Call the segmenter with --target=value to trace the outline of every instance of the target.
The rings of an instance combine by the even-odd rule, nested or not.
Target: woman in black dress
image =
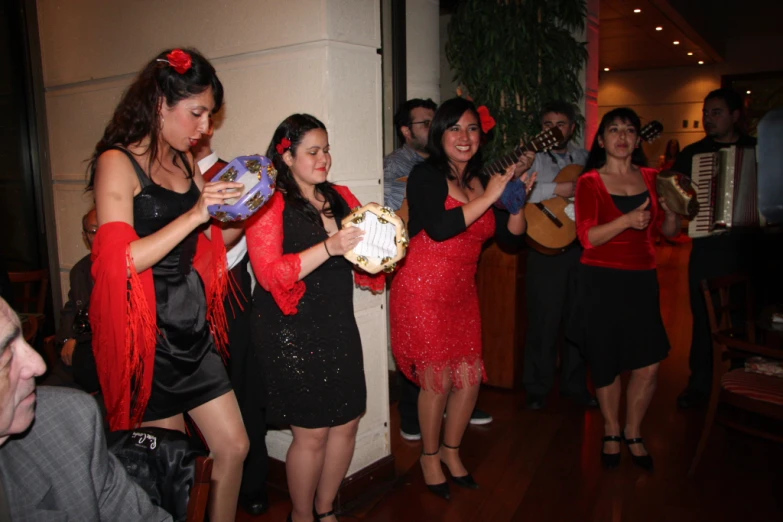
[[[341,220],[359,203],[347,188],[327,182],[331,161],[327,132],[322,122],[309,115],[296,113],[283,121],[275,132],[267,152],[277,170],[277,192],[260,212],[250,220],[246,232],[251,262],[259,283],[254,294],[254,340],[262,357],[268,393],[268,423],[291,426],[294,438],[286,458],[287,477],[293,508],[289,520],[304,522],[313,520],[313,506],[319,519],[334,521],[333,502],[351,461],[359,419],[367,406],[361,342],[353,310],[353,282],[379,292],[384,288],[384,277],[356,273],[343,255],[359,243],[363,233],[356,227],[341,228]]]
[[[195,50],[163,51],[145,67],[123,97],[94,152],[90,165],[90,189],[94,189],[99,227],[94,246],[93,275],[96,281],[91,300],[91,319],[94,335],[94,350],[112,429],[127,429],[139,424],[185,431],[183,413],[188,412],[203,434],[214,458],[209,516],[213,522],[234,521],[244,459],[248,449],[248,440],[237,402],[210,330],[204,286],[193,266],[199,240],[210,217],[206,208],[232,195],[224,190],[242,185],[237,183],[205,183],[189,150],[208,129],[210,117],[222,105],[223,89],[212,65]],[[224,249],[222,242],[236,242],[240,231],[228,231],[212,243]]]

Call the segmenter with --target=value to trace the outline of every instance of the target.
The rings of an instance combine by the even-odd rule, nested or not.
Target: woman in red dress
[[[590,368],[605,425],[601,460],[608,469],[620,463],[620,441],[625,441],[636,465],[651,471],[653,464],[640,435],[640,426],[654,393],[659,362],[668,355],[669,343],[660,313],[659,292],[653,236],[659,233],[670,238],[680,230],[680,220],[657,195],[655,180],[659,170],[642,167],[647,163],[639,146],[640,119],[631,109],[621,108],[607,113],[602,120],[584,170],[577,183],[575,200],[577,232],[584,249],[579,266],[577,297],[567,336],[581,348]],[[620,376],[625,371],[631,371],[627,392],[627,409],[624,430],[619,427],[619,407],[622,390]]]
[[[494,236],[501,242],[517,245],[521,243],[526,224],[523,210],[513,215],[492,207],[513,177],[514,164],[501,174],[485,178],[480,172],[482,165],[479,149],[484,134],[478,113],[473,103],[460,97],[444,102],[434,116],[430,131],[427,161],[416,166],[408,177],[407,192],[410,212],[409,233],[411,238],[407,257],[392,284],[390,306],[392,350],[400,370],[421,388],[418,401],[418,409],[423,445],[421,464],[426,484],[433,493],[449,499],[450,493],[441,465],[445,462],[456,484],[473,489],[479,487],[461,462],[458,450],[477,398],[480,383],[485,377],[482,355],[481,326],[476,279],[477,263],[483,244]],[[447,413],[442,446],[439,438],[445,409]]]

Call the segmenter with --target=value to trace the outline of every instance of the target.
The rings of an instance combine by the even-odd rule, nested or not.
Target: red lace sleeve
[[[383,292],[385,288],[386,274],[383,272],[374,275],[359,271],[355,269],[354,274],[355,284],[361,288],[369,289],[372,292],[377,294]],[[334,187],[340,195],[346,202],[351,210],[363,206],[347,186],[334,185]]]
[[[301,260],[298,254],[283,254],[283,212],[285,204],[281,193],[276,192],[271,199],[246,225],[246,235],[250,260],[258,282],[265,290],[269,291],[284,314],[289,315],[296,314],[298,304],[307,287],[303,281],[298,280],[301,269]]]

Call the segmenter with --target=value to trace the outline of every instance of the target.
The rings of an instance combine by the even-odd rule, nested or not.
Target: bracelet
[[[326,242],[326,239],[323,243],[325,249],[329,257],[331,257],[332,256],[328,249]]]

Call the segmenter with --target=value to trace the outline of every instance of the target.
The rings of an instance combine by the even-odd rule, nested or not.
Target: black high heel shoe
[[[631,455],[632,460],[635,465],[647,471],[653,471],[654,466],[652,457],[649,454],[640,456],[634,455],[630,450],[630,446],[636,444],[640,444],[644,445],[644,441],[642,437],[635,438],[631,439],[627,439],[623,432],[623,439],[625,443],[629,446],[629,452]]]
[[[468,474],[463,476],[458,477],[452,475],[452,479],[454,483],[461,487],[469,489],[479,489],[479,485],[474,479],[471,474]],[[446,448],[454,450],[458,450],[460,446],[450,446],[443,443],[442,446]],[[451,471],[449,468],[449,472],[451,475]],[[448,468],[448,464],[446,467]]]
[[[605,453],[602,446],[601,456],[601,460],[604,467],[608,469],[613,469],[618,467],[620,463],[621,459],[621,451],[617,453]],[[623,439],[619,436],[613,435],[607,435],[602,438],[602,443],[607,442],[616,442],[620,443]]]
[[[449,486],[447,482],[431,485],[426,483],[425,479],[425,484],[429,490],[429,491],[438,496],[447,500],[451,499],[450,498],[450,490]],[[428,453],[422,451],[422,456],[437,456],[440,452]]]
[[[336,519],[336,517],[335,510],[331,510],[325,513],[321,514],[317,513],[317,512],[314,507],[313,513],[317,521],[334,515]]]

